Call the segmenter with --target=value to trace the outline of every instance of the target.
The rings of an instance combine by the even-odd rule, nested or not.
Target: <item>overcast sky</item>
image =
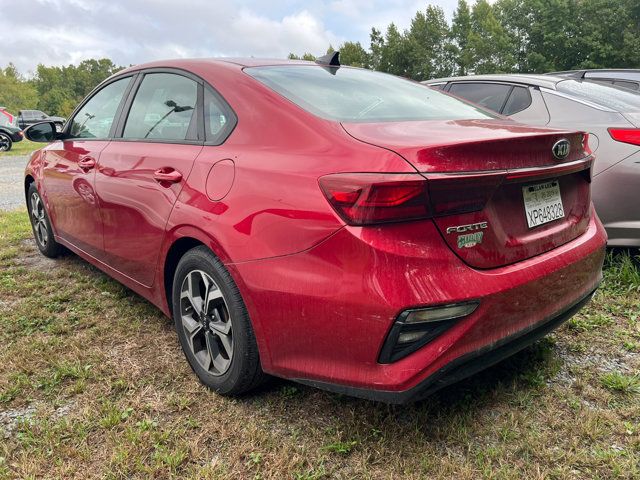
[[[87,58],[109,57],[118,65],[135,64],[162,58],[225,56],[286,57],[289,52],[322,54],[330,43],[335,47],[345,40],[360,41],[366,49],[369,44],[369,32],[372,26],[384,29],[391,21],[404,28],[408,26],[416,11],[425,8],[428,3],[439,4],[450,18],[458,0],[417,1],[413,0],[275,0],[271,2],[249,0],[0,0],[0,67],[13,62],[23,74],[33,71],[37,64],[56,65],[76,64]]]

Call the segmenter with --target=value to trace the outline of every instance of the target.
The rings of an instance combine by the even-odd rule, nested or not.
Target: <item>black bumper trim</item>
[[[333,392],[380,402],[396,404],[402,404],[420,400],[443,388],[459,381],[500,362],[537,341],[568,320],[590,301],[598,286],[591,292],[563,311],[551,317],[487,346],[466,354],[452,361],[411,389],[403,391],[394,391],[367,389],[320,381],[304,379],[291,379],[296,382]]]

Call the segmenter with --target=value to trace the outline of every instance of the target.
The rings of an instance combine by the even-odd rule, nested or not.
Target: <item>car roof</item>
[[[192,68],[211,66],[236,66],[239,68],[265,66],[294,65],[318,65],[314,62],[299,60],[277,59],[229,57],[221,57],[217,58],[204,58],[176,59],[160,60],[132,66],[118,73],[118,74],[127,72],[153,68],[176,68],[188,70]]]
[[[421,83],[428,84],[451,82],[463,82],[467,81],[472,82],[484,81],[495,82],[502,82],[517,83],[539,87],[543,87],[555,90],[558,83],[562,81],[566,81],[568,77],[557,77],[548,75],[530,74],[491,74],[487,75],[476,75],[449,77],[428,80]]]

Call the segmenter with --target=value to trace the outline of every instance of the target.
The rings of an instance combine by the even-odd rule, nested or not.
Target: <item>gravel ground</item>
[[[0,210],[10,210],[24,206],[25,202],[23,187],[23,180],[24,170],[30,156],[12,156],[0,158]]]

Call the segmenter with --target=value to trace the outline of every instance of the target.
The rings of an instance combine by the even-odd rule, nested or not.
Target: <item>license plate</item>
[[[524,201],[525,212],[529,229],[533,228],[541,225],[565,217],[558,179],[548,182],[525,186],[522,188]]]

